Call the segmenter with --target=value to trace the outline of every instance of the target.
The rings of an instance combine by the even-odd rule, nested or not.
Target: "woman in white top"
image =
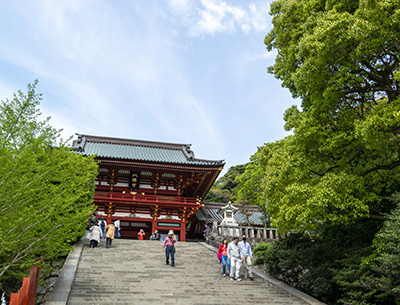
[[[89,229],[90,233],[89,239],[90,241],[90,248],[96,248],[99,242],[102,235],[102,233],[101,229],[98,225],[98,223],[95,223],[97,224],[93,226]]]

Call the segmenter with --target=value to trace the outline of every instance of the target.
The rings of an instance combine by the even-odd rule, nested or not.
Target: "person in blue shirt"
[[[252,281],[254,278],[252,272],[252,265],[253,255],[252,251],[251,246],[247,241],[246,243],[246,236],[244,233],[242,236],[242,241],[239,242],[238,245],[240,249],[242,260],[242,264],[244,271],[244,278],[247,278],[247,275]]]

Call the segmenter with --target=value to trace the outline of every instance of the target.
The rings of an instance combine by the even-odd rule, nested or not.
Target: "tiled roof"
[[[200,166],[222,166],[226,163],[222,160],[217,161],[197,159],[195,158],[194,153],[190,148],[190,144],[184,144],[168,143],[147,141],[105,137],[93,136],[78,134],[78,139],[73,141],[73,151],[85,155],[95,155],[100,158],[120,159],[140,161],[144,161],[176,164]]]
[[[240,208],[234,215],[235,220],[241,225],[247,225],[248,223],[247,218],[244,212],[245,209],[249,216],[249,220],[250,224],[255,225],[264,225],[265,221],[263,221],[264,217],[263,213],[259,211],[258,207],[254,206],[246,206],[244,210],[242,207],[236,206]],[[208,203],[203,202],[204,206],[199,209],[196,214],[196,217],[200,220],[210,222],[208,221],[216,220],[219,224],[222,220],[223,216],[221,212],[221,208],[226,204]]]

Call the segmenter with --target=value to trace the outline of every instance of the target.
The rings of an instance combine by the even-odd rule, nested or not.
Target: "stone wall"
[[[39,282],[37,289],[37,293],[35,301],[35,305],[42,305],[46,303],[47,297],[53,289],[54,286],[60,274],[62,268],[65,262],[66,256],[57,258],[57,260],[52,262],[43,264],[40,271]]]

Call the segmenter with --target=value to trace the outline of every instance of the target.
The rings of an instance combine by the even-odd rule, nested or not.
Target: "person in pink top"
[[[171,255],[171,267],[174,267],[175,265],[174,255],[175,253],[175,247],[176,239],[175,239],[173,230],[170,230],[167,237],[164,239],[163,248],[165,250],[166,258],[166,263],[168,266],[169,262],[169,258]]]
[[[226,266],[228,266],[229,274],[231,270],[230,262],[227,255],[228,244],[228,240],[225,238],[224,238],[221,245],[220,245],[217,256],[219,257],[222,263],[222,273],[225,278],[226,274]]]

